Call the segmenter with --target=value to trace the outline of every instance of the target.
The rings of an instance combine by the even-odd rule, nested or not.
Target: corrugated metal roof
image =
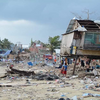
[[[74,25],[76,20],[71,20],[66,31],[67,32],[69,32],[73,30],[73,25]]]
[[[77,21],[81,26],[86,28],[88,30],[100,30],[99,25],[98,27],[98,23],[97,25],[94,21],[90,20],[77,20]]]
[[[95,22],[96,21],[88,20],[80,20],[74,19],[76,20],[71,20],[66,31],[67,32],[61,35],[63,35],[71,33],[77,31],[81,31],[81,30],[77,28],[78,29],[74,29],[75,22],[77,21],[81,26],[80,25],[81,29],[83,28],[86,29],[85,31],[89,31],[87,30],[93,31],[100,31],[100,24]],[[83,31],[84,30],[82,30],[82,31]]]

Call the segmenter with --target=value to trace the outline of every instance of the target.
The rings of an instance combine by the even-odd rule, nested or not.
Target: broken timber
[[[17,85],[5,84],[0,84],[0,87],[11,87],[24,86],[33,86],[29,84]]]
[[[24,71],[12,68],[11,69],[10,67],[11,71],[7,71],[7,73],[14,74],[18,74],[22,76],[28,76],[35,75],[34,71]]]

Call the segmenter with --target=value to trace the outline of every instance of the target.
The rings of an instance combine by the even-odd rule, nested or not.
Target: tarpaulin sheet
[[[8,50],[4,55],[5,56],[9,55],[11,51],[12,50]]]
[[[32,62],[28,62],[29,67],[30,66],[33,66],[33,63]]]

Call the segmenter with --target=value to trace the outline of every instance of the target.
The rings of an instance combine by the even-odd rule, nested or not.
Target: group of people
[[[86,58],[82,58],[80,61],[80,58],[78,62],[82,64],[79,66],[84,67],[86,68],[86,72],[89,72],[94,70],[92,69],[96,69],[100,68],[100,64],[99,60]]]
[[[100,65],[98,64],[99,60],[94,60],[96,59],[91,60],[88,58],[84,58],[86,59],[79,59],[77,60],[77,64],[81,63],[80,66],[81,67],[85,67],[87,72],[93,71],[93,69],[95,69],[96,67],[96,69],[100,68]],[[61,74],[66,77],[67,77],[67,71],[69,63],[68,64],[68,59],[66,58],[62,60],[61,59],[61,63],[59,67],[55,67],[59,69],[60,69],[60,74],[58,75],[62,75]],[[79,60],[79,61],[78,62],[78,60]]]

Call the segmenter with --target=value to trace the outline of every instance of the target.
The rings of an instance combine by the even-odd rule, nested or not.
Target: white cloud
[[[48,41],[48,37],[51,36],[59,35],[63,33],[63,31],[58,29],[58,30],[51,26],[45,25],[39,23],[33,22],[35,21],[21,20],[8,21],[6,20],[0,20],[0,35],[1,39],[7,38],[8,39],[12,42],[15,43],[19,41],[24,44],[26,44],[30,43],[32,37],[34,42],[34,40],[40,40],[44,42],[47,42]]]
[[[20,20],[10,21],[4,20],[0,20],[0,26],[13,26],[24,25],[22,26],[27,25],[25,26],[32,25],[34,26],[38,25],[38,24],[32,21],[24,20]],[[41,26],[40,24],[39,26]]]

